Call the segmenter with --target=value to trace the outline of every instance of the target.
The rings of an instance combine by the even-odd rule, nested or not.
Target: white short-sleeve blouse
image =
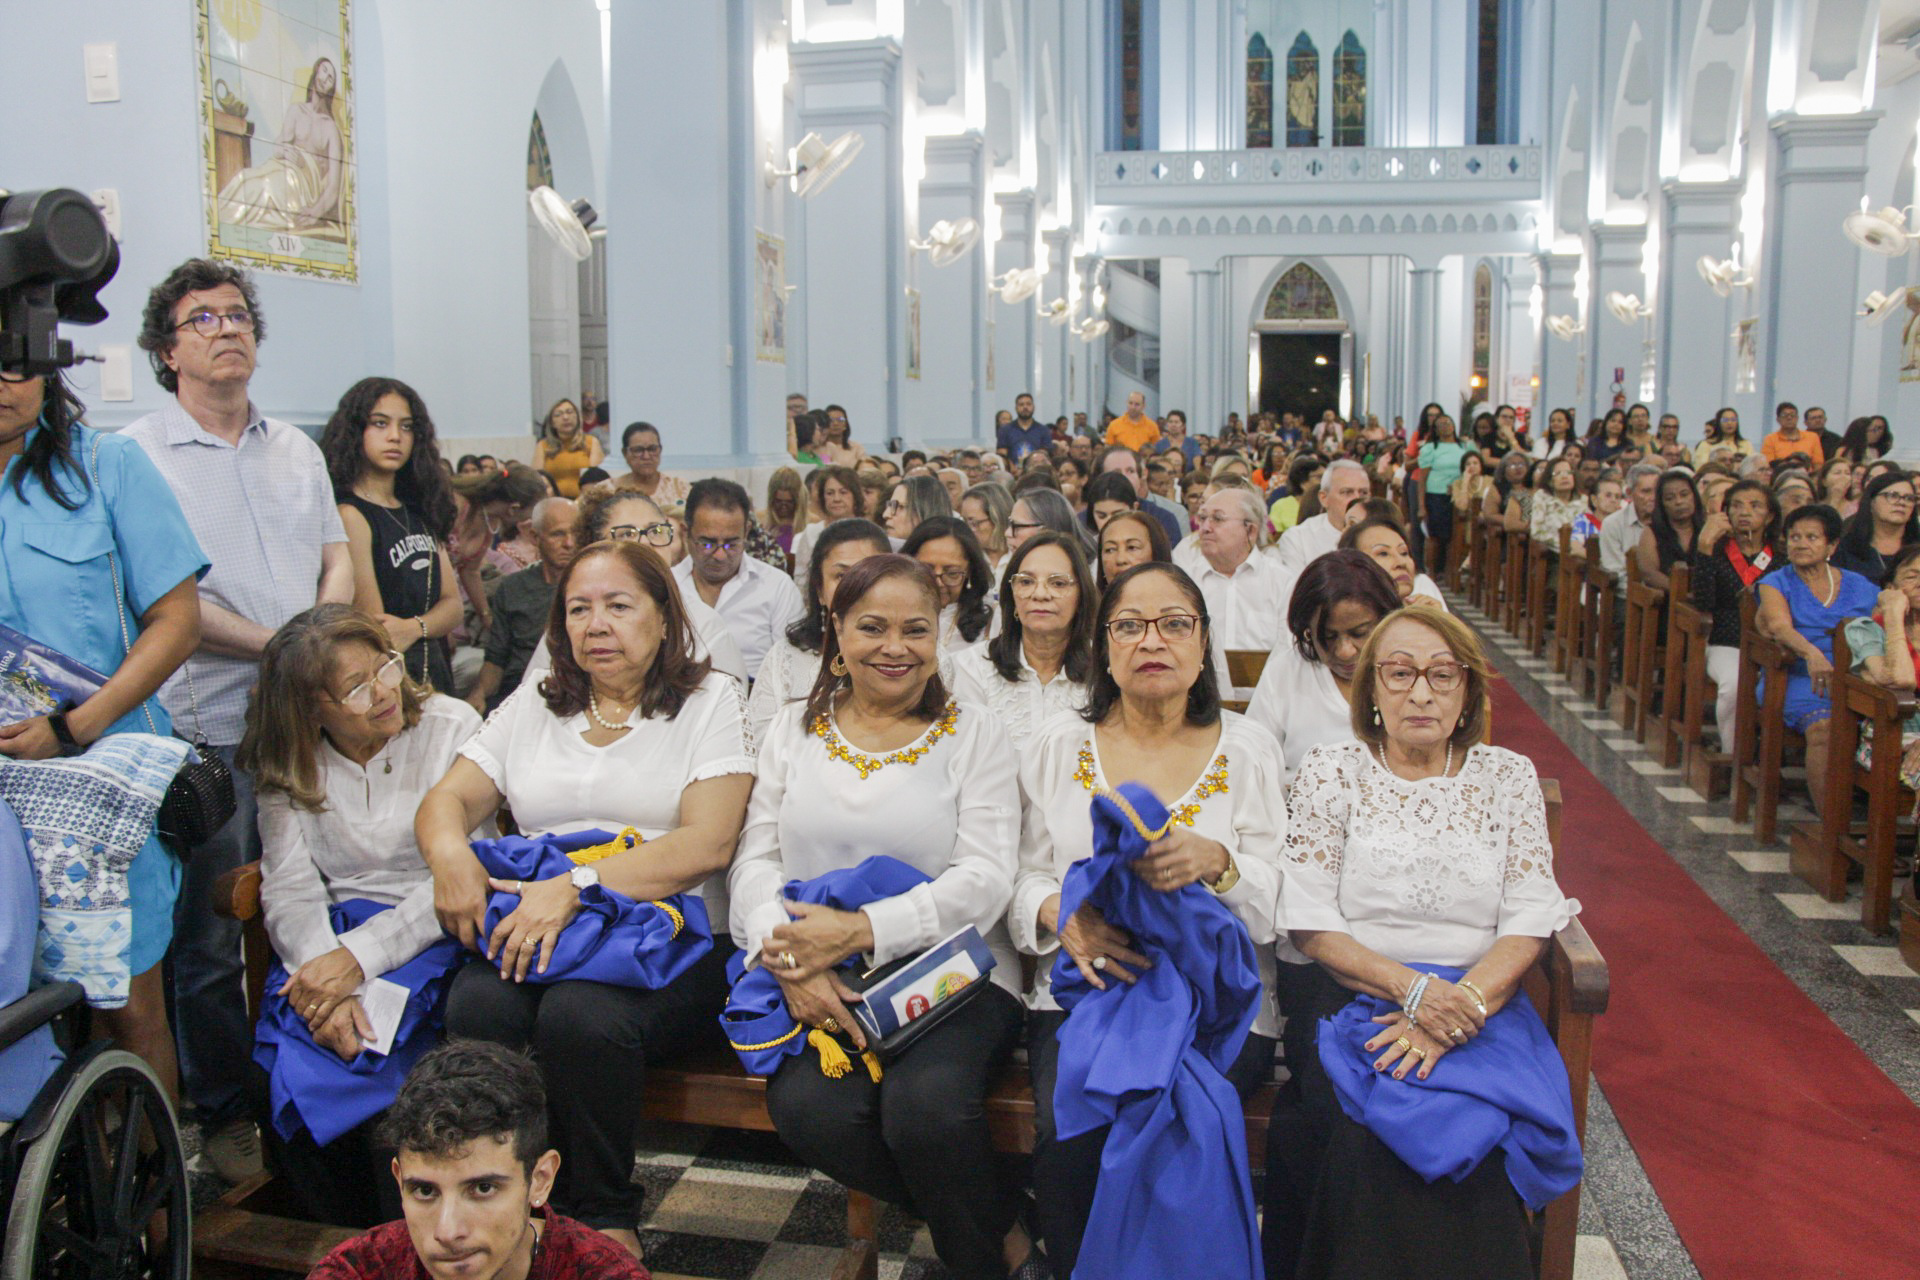
[[[1480,960],[1500,936],[1550,937],[1577,915],[1581,904],[1563,895],[1555,879],[1545,805],[1533,763],[1514,751],[1475,745],[1454,777],[1407,781],[1390,772],[1365,743],[1354,741],[1310,750],[1293,781],[1280,910],[1281,929],[1346,932],[1367,948],[1394,960],[1466,967]]]
[[[680,826],[680,796],[686,785],[711,778],[755,772],[754,747],[746,726],[743,694],[734,678],[711,670],[673,718],[641,716],[637,710],[627,718],[632,730],[610,745],[593,746],[581,736],[590,728],[586,714],[556,717],[534,688],[523,686],[505,700],[460,751],[483,770],[506,800],[520,829],[529,834],[563,834],[595,828],[616,832],[630,825],[652,840]],[[715,923],[725,920],[724,876],[716,875],[702,888]]]
[[[1291,636],[1286,636],[1268,659],[1245,714],[1274,735],[1281,758],[1283,782],[1291,782],[1307,752],[1315,746],[1353,741],[1349,703],[1326,664],[1302,657]]]
[[[1273,917],[1281,882],[1280,849],[1286,830],[1286,812],[1280,783],[1278,754],[1270,733],[1237,713],[1222,712],[1220,741],[1213,762],[1190,789],[1167,806],[1176,820],[1227,848],[1242,876],[1221,898],[1245,924],[1260,954],[1264,994],[1253,1032],[1277,1037],[1279,1024],[1275,993],[1275,943],[1280,942]],[[1050,992],[1050,973],[1058,935],[1040,930],[1037,911],[1049,896],[1060,892],[1067,869],[1092,852],[1091,799],[1112,784],[1102,766],[1092,727],[1076,714],[1062,714],[1046,722],[1022,756],[1020,772],[1023,810],[1019,863],[1009,915],[1010,932],[1016,947],[1041,958],[1027,1003],[1034,1009],[1057,1009]]]
[[[734,938],[752,963],[768,933],[789,919],[780,902],[785,883],[855,866],[872,855],[890,855],[929,875],[932,882],[864,907],[875,939],[874,965],[916,953],[969,924],[979,929],[997,959],[991,980],[1018,997],[1021,974],[1003,920],[1012,885],[1019,828],[1019,792],[1013,755],[1005,749],[1005,731],[991,712],[975,703],[956,702],[913,744],[881,755],[887,762],[863,776],[855,765],[830,753],[829,743],[803,722],[805,704],[792,704],[777,713],[761,746],[755,789],[729,880]],[[855,744],[842,743],[847,754],[866,756]]]
[[[962,700],[981,703],[991,709],[1002,723],[1015,750],[1024,752],[1041,726],[1060,711],[1078,711],[1086,707],[1088,686],[1070,680],[1063,669],[1047,684],[1041,684],[1022,652],[1019,680],[1010,681],[1001,675],[984,643],[958,652],[953,659],[954,696]]]

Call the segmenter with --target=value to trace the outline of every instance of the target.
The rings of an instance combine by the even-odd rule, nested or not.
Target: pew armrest
[[[260,913],[261,863],[256,860],[223,873],[215,880],[212,891],[212,906],[216,915],[245,922],[254,919]]]

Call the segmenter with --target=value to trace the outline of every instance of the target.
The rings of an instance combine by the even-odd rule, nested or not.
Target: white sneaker
[[[229,1122],[205,1134],[201,1155],[226,1182],[237,1184],[264,1172],[259,1129],[252,1121],[243,1119]]]

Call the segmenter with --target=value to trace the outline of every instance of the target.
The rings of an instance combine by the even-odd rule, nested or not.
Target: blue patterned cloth
[[[1134,984],[1110,982],[1104,991],[1091,986],[1063,948],[1054,964],[1051,991],[1069,1015],[1057,1035],[1060,1047],[1054,1105],[1057,1134],[1065,1140],[1110,1124],[1097,1186],[1074,1276],[1079,1280],[1172,1276],[1242,1280],[1263,1273],[1240,1098],[1224,1074],[1236,1059],[1259,1009],[1263,988],[1256,950],[1244,926],[1216,896],[1197,884],[1166,894],[1145,885],[1128,867],[1150,844],[1115,799],[1103,793],[1092,802],[1093,853],[1070,868],[1063,883],[1058,917],[1066,921],[1083,905],[1092,905],[1153,961]],[[1165,830],[1168,811],[1146,787],[1128,783],[1117,789],[1147,828]]]
[[[1363,1046],[1383,1029],[1373,1018],[1398,1011],[1397,1001],[1360,995],[1320,1026],[1319,1055],[1344,1113],[1371,1131],[1429,1184],[1443,1176],[1461,1182],[1496,1148],[1504,1153],[1507,1176],[1524,1202],[1535,1212],[1580,1182],[1583,1166],[1565,1066],[1539,1015],[1522,990],[1488,1020],[1477,1037],[1443,1055],[1425,1082],[1411,1072],[1399,1081],[1371,1066],[1377,1056]],[[1416,963],[1411,966],[1456,983],[1466,971]]]
[[[598,884],[580,892],[580,911],[563,929],[544,973],[531,965],[524,981],[536,985],[579,979],[643,989],[659,989],[669,984],[712,949],[712,936],[704,901],[697,893],[676,894],[662,901],[640,902]],[[535,881],[566,874],[575,866],[568,853],[615,840],[613,833],[593,829],[561,835],[513,837],[473,842],[473,851],[489,875],[497,879]],[[518,907],[520,896],[498,890],[491,894],[483,922],[482,947],[500,921]]]
[[[26,836],[9,807],[0,802],[0,1007],[26,996],[34,985],[30,980],[38,922],[34,872],[28,852]],[[51,1025],[42,1025],[0,1052],[0,1125],[18,1120],[65,1057],[54,1039]]]
[[[763,966],[745,971],[746,952],[738,952],[727,963],[731,992],[719,1021],[731,1045],[750,1074],[772,1077],[786,1057],[799,1053],[809,1041],[789,1012],[778,979]],[[852,912],[878,900],[895,897],[931,880],[924,872],[890,856],[874,855],[852,868],[829,872],[809,880],[790,880],[783,890],[783,898]],[[842,963],[841,969],[857,968],[861,959],[856,954]]]
[[[410,1069],[441,1038],[445,992],[465,956],[455,939],[443,937],[406,963],[378,977],[407,989],[410,995],[391,1046],[385,1054],[362,1049],[350,1062],[316,1043],[306,1025],[280,992],[290,977],[277,955],[269,967],[255,1037],[254,1061],[268,1073],[272,1122],[282,1139],[290,1139],[304,1129],[323,1147],[390,1106]],[[392,907],[366,899],[349,899],[329,906],[329,922],[338,936]]]
[[[13,809],[27,835],[40,897],[40,923],[34,958],[35,982],[74,980],[84,985],[91,1006],[121,1008],[127,1001],[131,977],[129,958],[133,929],[127,870],[153,832],[159,805],[190,749],[184,740],[141,733],[119,733],[100,738],[82,756],[34,761],[0,759],[0,798]]]

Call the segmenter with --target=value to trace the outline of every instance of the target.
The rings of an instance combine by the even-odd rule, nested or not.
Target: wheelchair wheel
[[[22,1156],[8,1216],[4,1252],[0,1254],[0,1280],[187,1280],[191,1254],[191,1203],[185,1161],[171,1105],[156,1078],[142,1059],[120,1050],[103,1050],[84,1058],[67,1078],[45,1122]],[[154,1240],[148,1228],[158,1215],[164,1217],[167,1239]]]

